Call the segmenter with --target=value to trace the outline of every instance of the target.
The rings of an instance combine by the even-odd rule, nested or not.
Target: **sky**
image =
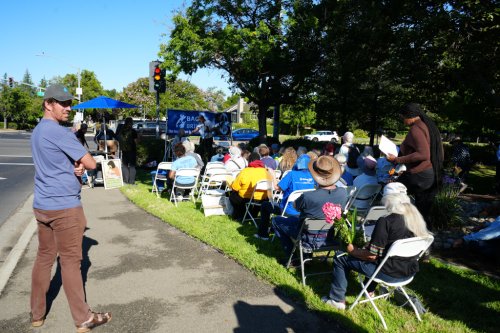
[[[167,42],[170,31],[173,27],[172,18],[175,12],[185,7],[189,1],[179,0],[89,0],[82,1],[63,0],[1,0],[0,5],[0,21],[2,25],[0,36],[0,78],[6,73],[16,81],[21,81],[27,69],[34,83],[38,84],[42,78],[49,80],[56,76],[64,76],[69,73],[77,74],[78,69],[93,71],[105,90],[115,89],[120,91],[129,84],[149,75],[149,62],[158,59],[159,44]],[[227,82],[221,78],[222,72],[213,69],[199,70],[191,76],[181,75],[180,77],[205,90],[212,86],[223,91],[228,97],[231,93]],[[85,101],[85,90],[82,97]]]

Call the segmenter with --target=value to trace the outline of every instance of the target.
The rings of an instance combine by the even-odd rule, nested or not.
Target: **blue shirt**
[[[80,200],[81,185],[79,180],[74,173],[74,162],[82,158],[87,152],[70,129],[60,125],[55,121],[43,118],[35,128],[31,140],[31,144],[33,159],[35,167],[35,175],[34,180],[35,184],[33,208],[47,210],[57,210],[77,207],[81,205]]]
[[[269,156],[264,156],[266,157],[262,157],[261,160],[267,168],[269,168],[275,170],[277,167],[277,163],[273,158]]]
[[[280,208],[283,210],[289,196],[293,191],[307,189],[314,189],[315,182],[311,174],[308,169],[303,170],[293,170],[287,173],[283,179],[277,184],[283,191],[283,197],[280,203]],[[290,204],[287,208],[285,214],[290,216],[299,215],[299,212]]]
[[[314,191],[306,192],[299,197],[295,202],[295,206],[300,212],[300,218],[313,218],[324,219],[325,217],[322,208],[325,203],[329,202],[340,205],[343,211],[347,202],[348,197],[347,192],[345,188],[336,187],[335,189],[325,189],[319,188]]]
[[[496,238],[500,238],[500,217],[499,215],[494,222],[487,222],[486,224],[487,226],[479,231],[468,235],[463,237],[463,238],[466,242],[475,241],[484,241],[491,240]]]
[[[180,169],[189,168],[196,168],[197,166],[197,162],[195,158],[191,156],[184,156],[180,158],[179,158],[172,163],[172,170],[176,171]],[[179,184],[183,185],[187,185],[191,184],[195,182],[195,178],[193,177],[186,176],[176,177],[176,182]]]

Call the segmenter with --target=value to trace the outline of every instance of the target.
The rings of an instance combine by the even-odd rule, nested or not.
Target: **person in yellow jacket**
[[[258,181],[265,180],[273,181],[275,179],[262,162],[258,153],[252,153],[250,156],[250,162],[248,166],[241,171],[231,185],[232,191],[230,194],[229,199],[233,207],[233,213],[232,218],[240,221],[243,217],[245,212],[245,205],[251,198],[255,187]],[[273,194],[266,191],[257,191],[254,196],[254,200],[262,201],[267,200]],[[256,207],[256,211],[252,211],[252,215],[256,216],[260,208]]]

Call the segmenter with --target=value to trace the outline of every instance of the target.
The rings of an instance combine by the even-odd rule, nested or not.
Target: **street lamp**
[[[82,90],[81,85],[81,73],[80,68],[69,63],[62,59],[51,55],[45,54],[45,52],[41,52],[41,54],[36,54],[36,56],[53,58],[73,68],[77,69],[77,76],[78,86],[76,90],[77,98],[80,103],[81,101]]]

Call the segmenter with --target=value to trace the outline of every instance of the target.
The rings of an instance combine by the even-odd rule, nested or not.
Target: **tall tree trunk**
[[[273,120],[273,136],[275,139],[279,140],[279,135],[280,109],[280,105],[278,104],[279,105],[275,105],[274,109]]]
[[[300,136],[300,126],[298,123],[296,126],[296,136]]]
[[[268,105],[266,104],[259,104],[258,118],[259,134],[260,142],[263,143],[266,141],[267,135],[266,118],[266,114],[268,109]]]
[[[370,146],[374,146],[374,137],[376,133],[377,129],[378,119],[378,104],[377,100],[378,96],[377,94],[374,95],[373,104],[371,110],[371,115],[370,142]]]

